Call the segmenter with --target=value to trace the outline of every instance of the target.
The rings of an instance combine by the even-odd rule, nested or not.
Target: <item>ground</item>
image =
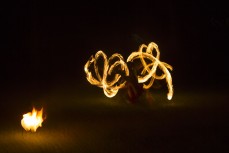
[[[97,153],[106,152],[126,152],[134,153],[141,152],[148,153],[157,152],[226,152],[228,149],[227,141],[228,135],[228,111],[227,94],[222,92],[200,92],[194,93],[182,91],[176,91],[172,101],[167,101],[165,93],[152,93],[153,97],[151,103],[140,101],[134,104],[126,102],[120,94],[111,99],[106,97],[102,94],[102,90],[98,90],[97,94],[92,94],[88,96],[81,94],[77,91],[65,92],[61,90],[56,90],[48,93],[43,99],[43,102],[39,101],[32,103],[39,107],[43,105],[46,118],[42,127],[37,129],[37,133],[27,132],[21,127],[20,122],[23,114],[32,107],[22,108],[26,106],[11,107],[5,104],[5,108],[1,113],[0,146],[0,152],[4,153],[21,152],[92,152]],[[25,100],[30,101],[23,96],[23,94],[15,93],[13,97],[8,99],[19,102]]]

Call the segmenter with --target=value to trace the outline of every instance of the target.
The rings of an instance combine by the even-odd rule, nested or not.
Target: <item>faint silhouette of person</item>
[[[139,83],[138,84],[137,71],[132,62],[128,62],[127,64],[129,71],[129,76],[127,76],[125,77],[126,83],[126,87],[125,85],[126,90],[127,94],[126,92],[128,102],[132,103],[136,103],[141,95],[142,95],[143,91],[143,85]]]

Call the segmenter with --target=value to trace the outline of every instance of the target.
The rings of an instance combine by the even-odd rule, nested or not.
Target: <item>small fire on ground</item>
[[[39,111],[34,108],[33,107],[32,112],[29,112],[23,115],[23,119],[21,120],[21,124],[23,128],[27,131],[31,131],[30,130],[33,132],[37,132],[36,131],[38,127],[42,127],[42,123],[44,120],[42,116],[43,114],[43,108]]]

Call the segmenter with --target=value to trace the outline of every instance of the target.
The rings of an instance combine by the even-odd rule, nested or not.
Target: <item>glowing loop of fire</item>
[[[104,94],[108,97],[112,97],[116,95],[119,89],[124,87],[126,82],[124,79],[124,81],[120,81],[121,75],[116,72],[112,81],[108,81],[108,76],[112,76],[112,73],[115,67],[121,66],[121,70],[124,71],[126,76],[129,76],[129,70],[123,58],[120,54],[116,53],[114,54],[108,59],[104,52],[100,51],[98,51],[95,56],[96,57],[91,56],[91,57],[87,63],[85,64],[84,68],[86,75],[87,80],[93,85],[103,88],[104,92]],[[167,99],[171,100],[173,95],[173,91],[172,78],[170,73],[169,70],[172,70],[172,66],[166,63],[159,60],[160,56],[160,52],[158,46],[153,42],[151,42],[148,46],[144,45],[144,44],[140,46],[139,50],[130,54],[127,60],[127,62],[133,62],[137,59],[140,59],[143,68],[141,72],[137,74],[138,82],[139,83],[143,83],[143,88],[145,89],[149,89],[153,84],[155,79],[162,80],[162,79],[166,79],[168,90]],[[98,58],[102,58],[104,60],[103,71],[102,75],[100,75],[97,63]],[[90,67],[93,62],[94,64],[94,68],[97,79],[93,77],[91,72],[89,71],[89,67]],[[160,75],[156,74],[158,68],[164,73]],[[119,59],[119,60],[112,64],[110,62],[115,59]],[[153,55],[153,51],[155,51],[156,55],[156,56]],[[144,53],[143,50],[147,50]]]
[[[108,60],[106,54],[102,51],[98,51],[95,55],[95,57],[91,56],[91,57],[86,64],[85,63],[84,69],[86,73],[86,77],[89,82],[93,85],[103,88],[104,94],[108,97],[113,97],[117,94],[119,89],[124,87],[126,82],[125,80],[121,81],[121,75],[115,72],[114,76],[113,77],[113,72],[114,70],[119,68],[123,72],[124,72],[126,76],[129,76],[129,70],[122,56],[123,55],[121,55],[117,53],[113,54]],[[104,62],[103,66],[102,75],[101,73],[101,69],[99,69],[99,66],[97,62],[99,58],[102,58]],[[92,64],[93,62],[94,64],[94,69],[95,73],[93,73],[89,70],[89,68]],[[95,74],[96,76],[96,78],[92,75]],[[112,61],[116,61],[114,62],[112,64]],[[112,79],[108,78],[111,77],[112,77]]]
[[[138,81],[139,83],[143,83],[143,88],[145,89],[149,89],[153,84],[155,79],[159,79],[160,80],[165,78],[167,83],[168,91],[169,89],[167,96],[168,99],[171,100],[173,95],[173,91],[172,78],[170,73],[168,70],[168,69],[172,70],[172,66],[164,62],[162,62],[159,60],[160,56],[160,52],[158,46],[153,42],[151,42],[148,46],[144,45],[144,44],[140,46],[139,50],[136,52],[132,52],[129,56],[127,60],[127,62],[132,62],[137,59],[140,59],[143,69],[138,76]],[[163,73],[162,75],[158,76],[156,73],[158,67],[160,68]],[[156,53],[156,56],[153,55],[153,51],[157,52]],[[147,51],[143,52],[144,48]],[[151,61],[151,63],[145,61]]]
[[[43,110],[42,108],[40,111],[37,111],[34,107],[32,111],[33,112],[28,112],[28,113],[23,115],[23,119],[21,120],[21,124],[23,128],[27,131],[31,130],[32,132],[36,132],[37,128],[42,126],[42,123],[44,119],[42,118]]]

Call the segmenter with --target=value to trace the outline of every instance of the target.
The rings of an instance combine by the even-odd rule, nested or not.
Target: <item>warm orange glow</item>
[[[38,111],[34,108],[33,108],[32,112],[28,112],[28,113],[23,115],[23,119],[21,120],[21,124],[23,128],[27,131],[31,130],[32,132],[36,132],[37,128],[42,126],[42,123],[44,119],[42,117],[43,112],[43,108],[39,111]]]
[[[144,44],[140,46],[139,50],[131,53],[127,60],[127,62],[132,62],[137,59],[140,59],[143,69],[142,70],[138,75],[138,81],[139,83],[143,83],[143,88],[145,89],[149,89],[153,84],[155,79],[161,80],[165,78],[167,83],[168,91],[169,89],[167,96],[168,99],[171,100],[173,95],[173,91],[172,78],[170,73],[168,70],[168,69],[172,70],[172,66],[164,62],[162,62],[159,60],[160,56],[160,52],[158,46],[153,42],[151,42],[148,46],[144,45]],[[162,75],[158,76],[156,73],[158,67],[160,68],[163,73]],[[155,51],[156,55],[156,56],[153,55],[153,51]],[[143,50],[146,50],[144,53]]]
[[[119,89],[124,87],[126,82],[125,80],[121,80],[121,75],[117,73],[117,71],[121,71],[125,73],[123,74],[127,76],[129,75],[129,70],[122,56],[123,55],[121,55],[117,53],[113,54],[108,60],[106,54],[102,51],[98,51],[95,55],[95,57],[91,56],[91,57],[85,65],[84,68],[84,72],[85,70],[87,80],[93,85],[103,88],[104,94],[108,97],[113,97],[117,94]],[[103,67],[99,67],[98,60],[100,58],[102,58],[103,62]],[[93,62],[94,64],[94,71],[96,72],[92,73],[90,70],[90,67]],[[92,76],[94,75],[92,74],[96,75],[96,78]]]

